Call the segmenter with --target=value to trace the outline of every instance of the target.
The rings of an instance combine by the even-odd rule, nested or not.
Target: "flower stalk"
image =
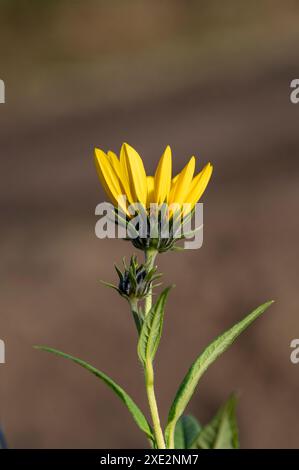
[[[163,432],[161,427],[159,413],[155,394],[154,383],[154,375],[153,364],[151,360],[147,360],[145,364],[145,379],[146,389],[152,420],[154,432],[156,443],[158,449],[165,449],[166,447]],[[147,266],[148,270],[153,270],[156,257],[158,253],[155,249],[147,249],[145,252],[145,263]],[[151,287],[148,294],[145,299],[144,313],[144,317],[147,316],[152,307],[152,287]]]
[[[148,360],[145,365],[145,376],[146,390],[151,414],[154,433],[157,449],[165,449],[166,447],[163,432],[161,427],[159,413],[156,399],[155,395],[154,384],[154,373],[152,361]]]
[[[150,270],[154,269],[154,265],[156,257],[158,253],[155,249],[147,249],[145,252],[145,261],[148,268],[148,270]],[[144,314],[145,317],[149,312],[152,306],[152,285],[149,290],[148,294],[145,299]]]

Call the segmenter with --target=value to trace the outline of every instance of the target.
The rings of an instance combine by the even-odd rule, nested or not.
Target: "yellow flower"
[[[111,151],[105,152],[99,149],[95,148],[95,164],[99,178],[109,198],[116,207],[119,205],[129,216],[128,205],[135,203],[141,203],[145,208],[149,208],[151,203],[161,204],[166,203],[170,208],[170,214],[172,204],[177,204],[186,216],[194,207],[204,192],[210,179],[213,169],[212,165],[209,163],[194,177],[195,165],[195,159],[194,155],[179,174],[172,178],[172,161],[171,148],[167,146],[161,157],[154,176],[147,176],[144,167],[143,162],[136,150],[126,143],[121,146],[120,157]],[[188,204],[188,206],[183,209],[183,204]],[[126,202],[123,201],[123,196],[126,196]]]

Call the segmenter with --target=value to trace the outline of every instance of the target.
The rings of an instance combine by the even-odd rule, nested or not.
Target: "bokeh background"
[[[6,83],[6,104],[0,106],[0,200],[1,220],[0,243],[0,336],[6,343],[6,365],[0,365],[0,418],[11,448],[101,448],[144,447],[146,442],[125,408],[102,383],[74,364],[33,349],[34,344],[51,345],[85,359],[115,378],[146,411],[142,372],[136,357],[136,332],[125,303],[118,295],[100,284],[100,278],[112,282],[117,279],[112,265],[134,250],[124,241],[98,240],[94,233],[96,204],[104,199],[93,165],[93,146],[118,150],[123,140],[132,144],[142,155],[150,174],[167,143],[173,148],[174,170],[179,170],[190,155],[197,154],[201,165],[210,160],[216,169],[204,199],[204,244],[201,250],[160,256],[159,262],[166,283],[176,283],[167,307],[164,335],[156,361],[156,380],[163,423],[177,387],[191,362],[208,342],[265,300],[276,299],[276,304],[244,334],[205,374],[188,409],[205,424],[233,389],[239,393],[239,418],[242,447],[254,448],[299,447],[299,367],[290,362],[290,340],[299,336],[298,291],[299,106],[290,103],[290,81],[298,76],[298,2],[290,0],[234,1],[139,1],[0,0],[0,76]]]

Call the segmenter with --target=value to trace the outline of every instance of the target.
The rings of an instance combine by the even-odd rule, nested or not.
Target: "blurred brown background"
[[[136,334],[125,302],[112,291],[103,287],[98,280],[116,281],[113,264],[134,250],[123,241],[100,241],[94,235],[94,206],[104,198],[93,165],[93,147],[118,150],[124,140],[134,146],[142,155],[151,174],[165,146],[169,143],[173,150],[175,171],[193,154],[198,155],[201,163],[212,161],[216,170],[205,196],[205,224],[203,249],[159,257],[165,283],[176,283],[168,305],[163,339],[156,361],[156,380],[163,423],[179,381],[201,349],[212,339],[259,304],[274,297],[276,304],[260,319],[207,371],[188,409],[205,423],[233,389],[239,391],[239,418],[242,447],[299,447],[299,366],[290,364],[290,340],[299,336],[298,291],[299,105],[290,104],[290,81],[298,76],[298,2],[292,1],[133,1],[0,1],[0,6],[0,76],[6,83],[6,105],[0,105],[1,204],[0,283],[0,336],[6,343],[6,365],[0,365],[0,417],[10,446],[23,448],[70,447],[97,448],[144,447],[146,442],[125,408],[103,384],[76,365],[31,348],[35,344],[48,344],[83,358],[109,374],[126,389],[143,409],[147,410],[141,369],[136,359]]]

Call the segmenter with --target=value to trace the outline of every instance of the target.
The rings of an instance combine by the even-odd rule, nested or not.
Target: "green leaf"
[[[147,360],[153,361],[156,351],[158,347],[162,332],[163,323],[164,315],[164,310],[167,297],[171,287],[167,287],[161,294],[158,299],[144,319],[138,343],[138,355],[142,363],[145,364]]]
[[[233,342],[241,333],[274,302],[270,301],[263,304],[257,308],[246,317],[213,341],[202,353],[195,361],[187,373],[180,386],[175,397],[169,412],[168,423],[166,429],[166,439],[169,446],[173,447],[174,432],[177,421],[183,413],[190,400],[201,377],[207,369]]]
[[[144,415],[140,409],[126,392],[117,384],[109,377],[104,373],[95,368],[89,364],[85,362],[80,359],[55,349],[49,347],[41,346],[35,346],[35,348],[52,353],[70,360],[86,369],[99,378],[115,392],[117,396],[121,399],[128,409],[132,415],[135,421],[141,430],[147,435],[149,439],[154,440],[152,430],[147,420]]]
[[[191,415],[187,415],[185,416],[181,416],[176,425],[174,439],[175,445],[175,449],[189,449],[195,441],[199,435],[201,428],[199,423],[196,418]]]
[[[235,449],[239,448],[238,429],[236,415],[236,407],[237,401],[235,395],[232,395],[222,407],[208,425],[207,425],[199,432],[198,436],[194,442],[191,448],[202,449]]]

